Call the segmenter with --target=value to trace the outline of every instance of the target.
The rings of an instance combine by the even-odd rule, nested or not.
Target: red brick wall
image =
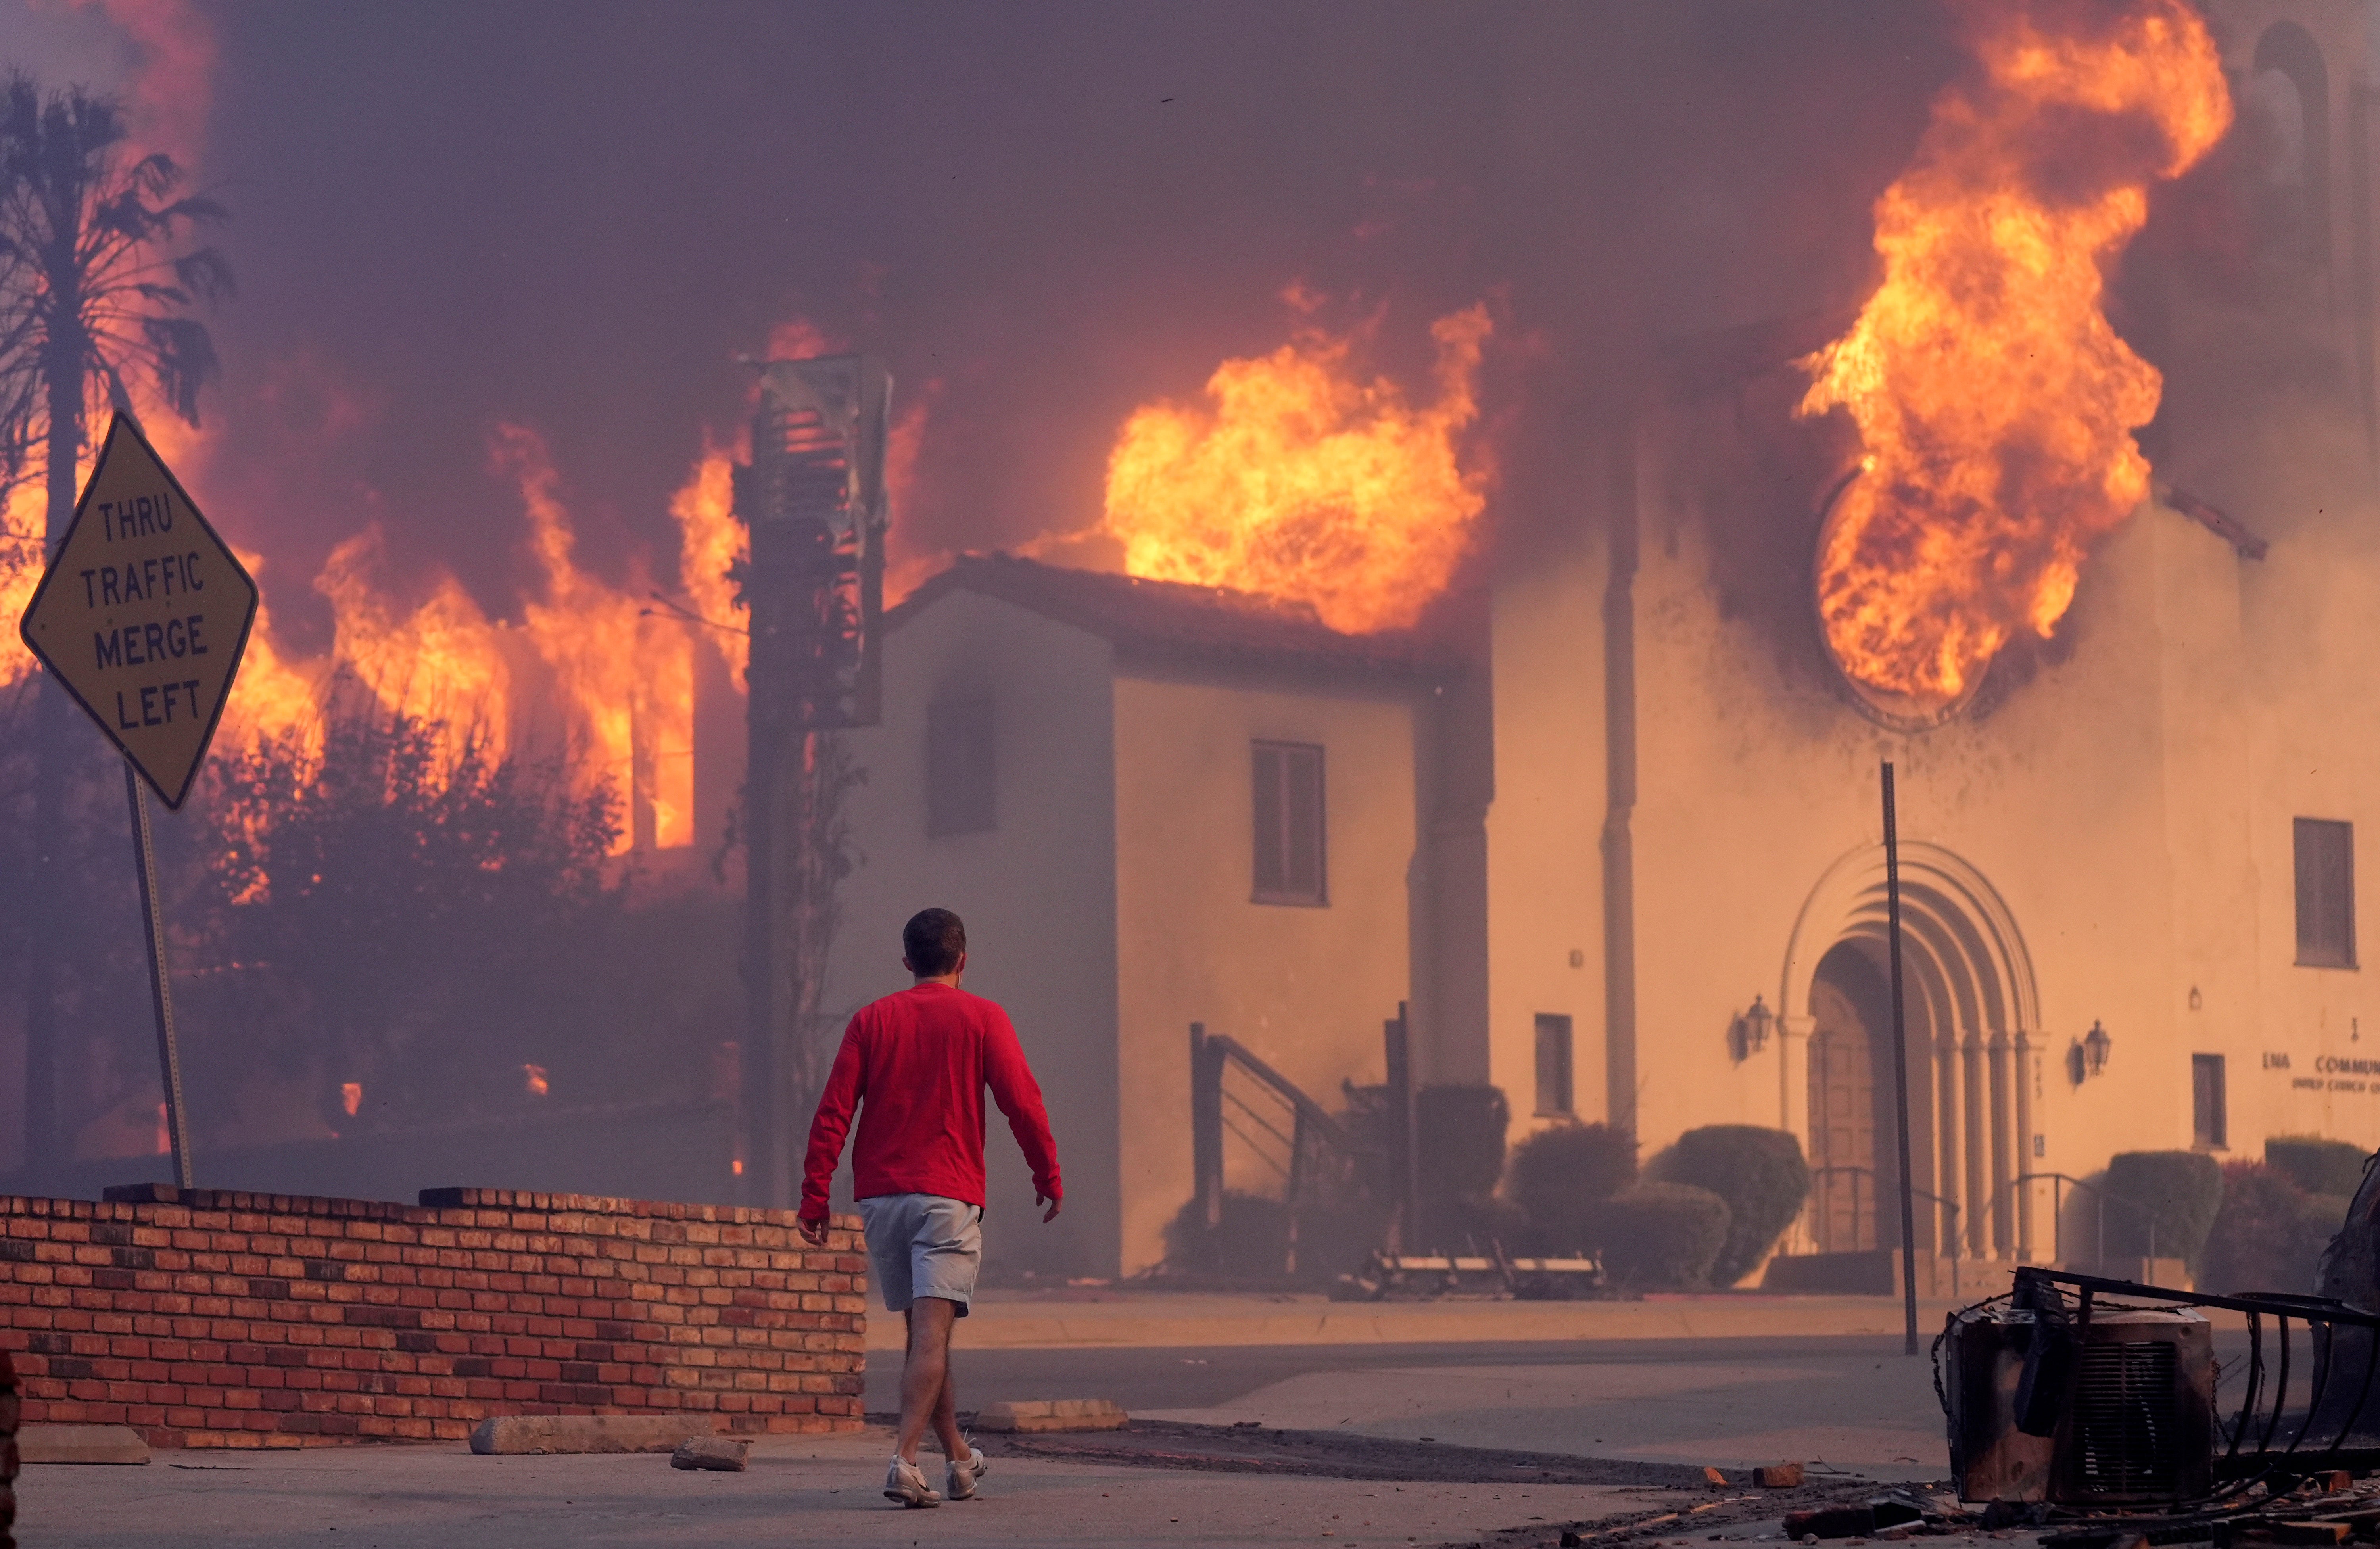
[[[861,1425],[866,1262],[856,1218],[839,1216],[824,1250],[799,1241],[793,1213],[481,1190],[434,1191],[424,1206],[144,1186],[112,1192],[109,1203],[0,1196],[0,1349],[14,1353],[26,1422],[132,1424],[159,1446],[298,1446],[383,1438],[460,1439],[488,1414],[697,1411],[730,1431],[831,1431]]]

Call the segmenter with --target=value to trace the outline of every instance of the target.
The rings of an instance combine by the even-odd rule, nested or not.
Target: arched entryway
[[[2034,1092],[2038,1076],[2040,1012],[2030,957],[2004,900],[1974,866],[1939,845],[1909,841],[1900,847],[1904,1003],[1909,1060],[1912,1160],[1919,1246],[1947,1251],[1955,1231],[1962,1256],[2003,1257],[2033,1251],[2032,1191],[2020,1185],[2036,1147]],[[1814,1247],[1896,1246],[1898,1206],[1877,1210],[1874,1200],[1898,1198],[1897,1136],[1892,1097],[1886,883],[1882,847],[1868,845],[1838,860],[1814,889],[1792,932],[1780,992],[1780,1121],[1799,1134],[1815,1168],[1865,1168],[1865,1173],[1823,1171],[1805,1228]],[[1865,1200],[1854,1206],[1849,1180],[1856,1175]],[[1871,1097],[1863,1115],[1858,1096],[1863,1080]]]

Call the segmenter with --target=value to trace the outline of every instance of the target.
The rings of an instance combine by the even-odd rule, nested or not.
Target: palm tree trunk
[[[25,1172],[44,1173],[67,1162],[58,1095],[58,966],[73,938],[73,921],[65,906],[66,788],[69,763],[70,707],[65,687],[44,675],[36,708],[34,794],[34,904],[25,984]],[[82,342],[79,336],[54,339],[47,375],[48,417],[45,557],[55,556],[65,537],[75,506],[77,468],[82,436]]]

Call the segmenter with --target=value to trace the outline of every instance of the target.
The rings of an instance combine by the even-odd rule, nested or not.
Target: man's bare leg
[[[897,1447],[900,1457],[914,1464],[929,1422],[949,1458],[964,1456],[966,1450],[955,1419],[954,1386],[949,1368],[949,1347],[957,1304],[942,1298],[917,1297],[905,1313],[907,1342],[902,1385],[902,1410]]]

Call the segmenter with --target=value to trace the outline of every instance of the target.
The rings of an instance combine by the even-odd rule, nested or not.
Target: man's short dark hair
[[[935,977],[953,972],[966,949],[965,930],[959,915],[945,908],[929,908],[915,914],[905,926],[903,933],[904,950],[913,973],[919,977]]]

